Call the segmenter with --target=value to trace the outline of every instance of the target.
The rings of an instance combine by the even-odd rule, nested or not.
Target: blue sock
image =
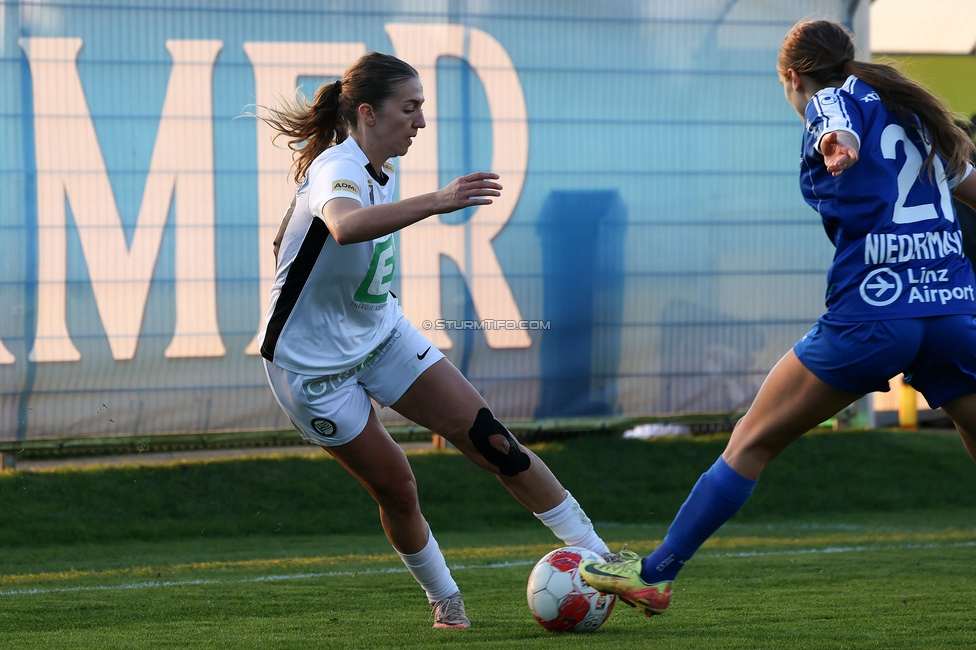
[[[730,468],[720,456],[710,469],[699,479],[671,525],[663,542],[655,552],[643,559],[641,577],[646,583],[655,583],[668,580],[673,580],[684,564],[712,534],[733,516],[749,498],[757,482],[743,477]]]

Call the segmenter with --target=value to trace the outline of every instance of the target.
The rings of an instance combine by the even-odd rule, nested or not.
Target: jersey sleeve
[[[820,144],[823,137],[829,133],[839,131],[845,131],[851,133],[856,139],[859,147],[861,143],[862,118],[860,110],[852,96],[838,88],[829,87],[817,92],[807,105],[805,114],[807,131],[812,137],[816,151],[820,153]]]
[[[974,168],[971,163],[967,163],[965,171],[948,179],[947,183],[950,190],[953,190],[973,172]]]
[[[349,158],[342,157],[326,161],[316,169],[310,170],[309,183],[309,208],[313,215],[323,218],[324,205],[334,198],[349,198],[364,204],[363,193],[366,189],[365,169],[355,161]]]

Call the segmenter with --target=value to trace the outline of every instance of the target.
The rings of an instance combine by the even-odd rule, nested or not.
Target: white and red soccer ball
[[[581,562],[589,560],[604,561],[598,554],[585,548],[568,546],[557,549],[547,554],[535,565],[528,579],[527,590],[528,605],[536,621],[549,631],[590,632],[599,628],[607,619],[612,611],[615,601],[614,596],[602,594],[587,585],[580,577],[578,568]]]

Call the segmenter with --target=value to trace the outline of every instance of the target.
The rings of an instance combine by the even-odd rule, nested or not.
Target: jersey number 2
[[[910,191],[919,180],[923,159],[917,147],[908,137],[904,129],[899,124],[890,124],[884,130],[881,137],[881,147],[884,158],[892,160],[897,160],[896,144],[901,141],[905,155],[905,161],[897,177],[898,195],[893,214],[893,222],[897,224],[913,223],[938,218],[937,210],[933,203],[911,206],[905,205]],[[938,155],[933,160],[933,171],[940,197],[943,216],[950,221],[955,220],[951,200],[951,195],[946,182],[944,167]],[[931,150],[931,144],[924,141],[926,149],[926,157]]]

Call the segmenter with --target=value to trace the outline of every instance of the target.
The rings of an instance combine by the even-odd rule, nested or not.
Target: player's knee
[[[514,476],[530,467],[530,458],[521,448],[510,432],[495,418],[489,409],[481,408],[476,417],[475,421],[468,434],[472,443],[479,453],[490,463],[499,469],[500,473],[506,476]]]
[[[376,491],[377,500],[385,511],[407,514],[419,509],[419,501],[415,480],[399,480],[384,484],[381,489]]]

